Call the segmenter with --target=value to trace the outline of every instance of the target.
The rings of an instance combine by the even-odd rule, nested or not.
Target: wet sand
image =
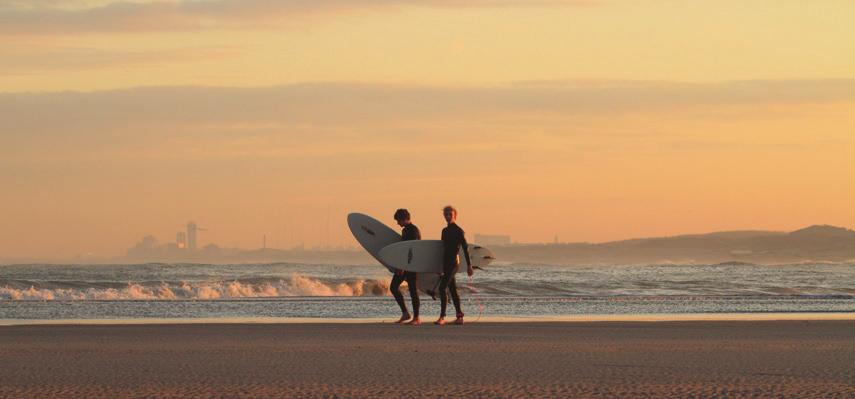
[[[734,321],[473,323],[462,327],[424,325],[416,328],[385,324],[236,324],[64,325],[0,326],[0,397],[28,398],[245,397],[544,397],[742,397],[855,398],[855,320],[803,321]]]

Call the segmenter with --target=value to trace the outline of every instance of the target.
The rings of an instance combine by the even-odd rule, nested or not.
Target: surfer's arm
[[[470,255],[468,249],[468,244],[466,240],[464,231],[461,228],[460,233],[460,239],[464,255],[468,266],[468,270],[472,270],[472,263],[470,257]]]

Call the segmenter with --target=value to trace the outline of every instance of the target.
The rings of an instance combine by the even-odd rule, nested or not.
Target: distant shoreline
[[[596,243],[586,242],[526,243],[496,245],[474,242],[492,249],[498,262],[528,264],[611,266],[617,265],[670,264],[698,265],[739,264],[770,265],[816,263],[855,263],[855,230],[827,225],[814,225],[790,232],[749,230],[641,238]],[[273,248],[251,249],[209,247],[193,251],[167,250],[161,246],[129,252],[127,256],[118,256],[42,259],[31,257],[19,257],[0,259],[0,265],[25,264],[144,264],[159,263],[210,264],[311,263],[344,265],[377,263],[370,255],[356,247],[295,249]]]

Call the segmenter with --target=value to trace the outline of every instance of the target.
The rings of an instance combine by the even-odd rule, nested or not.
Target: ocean
[[[361,265],[301,264],[289,263],[224,265],[151,263],[130,265],[0,265],[0,320],[153,319],[234,318],[396,318],[400,311],[389,293],[390,272],[377,264]],[[855,313],[855,264],[805,264],[765,265],[738,264],[694,265],[561,266],[522,264],[495,264],[470,279],[464,274],[458,274],[464,311],[469,319],[482,316],[524,317],[529,316],[761,313]],[[423,294],[421,314],[428,319],[438,316],[440,303]]]

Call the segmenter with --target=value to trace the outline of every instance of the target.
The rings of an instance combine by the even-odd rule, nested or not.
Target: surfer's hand
[[[471,266],[467,268],[467,274],[468,276],[472,276],[474,274],[474,270]]]

